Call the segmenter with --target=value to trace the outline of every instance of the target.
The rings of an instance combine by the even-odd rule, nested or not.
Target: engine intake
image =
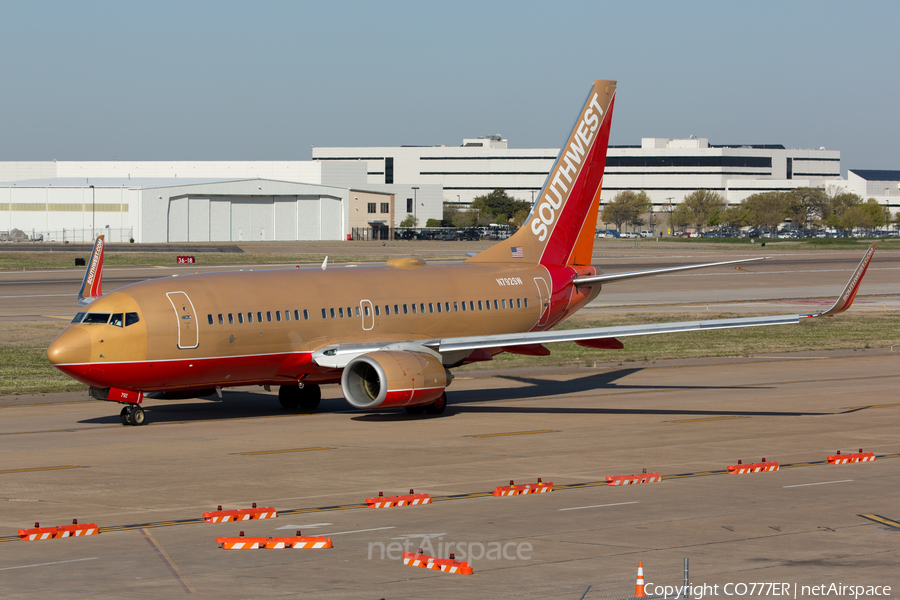
[[[341,381],[343,394],[350,404],[356,408],[365,409],[403,407],[429,404],[439,397],[452,380],[452,376],[437,357],[423,352],[397,351],[376,351],[359,356],[350,361],[343,370]]]

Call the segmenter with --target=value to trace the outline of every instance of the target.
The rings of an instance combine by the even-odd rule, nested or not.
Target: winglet
[[[824,312],[811,315],[807,317],[820,317],[833,316],[849,309],[853,302],[860,286],[864,275],[873,257],[877,242],[870,245],[866,253],[847,284],[845,288],[833,306],[828,310]]]
[[[78,295],[79,305],[85,305],[102,296],[102,274],[103,258],[105,242],[105,236],[101,235],[96,239],[89,263],[86,270],[80,291]]]

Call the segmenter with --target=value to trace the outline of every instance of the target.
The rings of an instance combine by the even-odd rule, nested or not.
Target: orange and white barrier
[[[645,586],[642,566],[642,562],[639,562],[634,598],[641,598],[645,597]]]
[[[222,510],[220,505],[217,511],[207,512],[203,513],[203,518],[206,523],[220,523],[234,521],[243,521],[260,519],[277,518],[277,510],[271,507],[257,508],[255,502],[252,508],[248,509]]]
[[[288,548],[299,549],[320,549],[333,547],[330,537],[307,537],[299,536],[269,538],[265,537],[224,537],[216,538],[216,543],[222,544],[222,549],[284,549]]]
[[[619,486],[657,482],[662,482],[662,477],[660,473],[646,473],[641,475],[621,476],[607,476],[606,481],[607,485],[615,486]]]
[[[858,453],[843,455],[842,456],[839,450],[836,455],[827,456],[827,464],[833,465],[834,464],[844,464],[862,462],[869,462],[877,460],[875,454],[871,452],[864,452],[860,448]]]
[[[401,496],[385,497],[379,491],[379,497],[375,498],[367,498],[365,501],[368,508],[383,508],[411,505],[431,504],[431,499],[429,494],[413,494],[414,490],[410,489],[410,494]]]
[[[474,573],[470,563],[454,560],[452,553],[450,559],[444,559],[432,557],[422,554],[420,549],[420,553],[415,553],[403,552],[403,562],[405,565],[421,567],[448,573],[461,574],[465,575]]]
[[[29,529],[17,530],[21,540],[31,541],[60,538],[86,536],[99,534],[99,527],[94,523],[79,525],[76,518],[71,526],[67,526],[40,527],[39,523],[35,523],[35,528]]]
[[[767,462],[764,457],[762,461],[763,462],[744,465],[739,460],[737,465],[729,465],[727,468],[729,474],[742,474],[777,471],[779,470],[779,463],[771,461]]]
[[[553,488],[553,482],[544,483],[539,477],[537,483],[521,484],[517,485],[511,480],[509,486],[499,486],[494,489],[493,495],[498,497],[551,492]]]

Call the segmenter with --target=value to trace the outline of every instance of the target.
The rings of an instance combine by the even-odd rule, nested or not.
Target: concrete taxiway
[[[439,418],[411,417],[402,412],[351,412],[332,387],[317,414],[284,414],[273,395],[260,391],[228,391],[223,400],[146,401],[149,426],[122,427],[114,405],[62,394],[0,407],[0,503],[0,569],[5,597],[60,597],[82,592],[98,597],[176,596],[193,592],[224,598],[306,595],[319,598],[481,598],[578,596],[591,584],[590,598],[630,595],[638,561],[643,561],[648,583],[680,584],[683,557],[690,557],[692,583],[779,582],[853,582],[900,586],[900,529],[889,525],[900,519],[900,445],[898,441],[900,354],[871,351],[600,367],[479,373],[453,382],[447,414]],[[244,531],[249,536],[293,535],[298,528],[306,535],[332,536],[332,550],[219,550],[214,538]],[[439,552],[501,553],[473,559],[474,575],[448,575],[402,565],[398,551],[423,547]],[[101,536],[33,542],[11,541],[20,527],[69,524],[72,518],[101,525]],[[204,510],[249,507],[251,502],[279,509],[278,519],[216,525],[198,522]],[[410,488],[436,497],[432,505],[383,509],[362,508],[366,497],[407,493]],[[504,498],[489,496],[494,486],[535,481],[538,477],[559,487],[550,494]],[[606,476],[639,473],[643,469],[664,474],[664,482],[620,488],[602,485]],[[828,454],[861,448],[880,456],[874,463],[834,466],[822,464]],[[726,465],[765,459],[784,465],[775,473],[725,475]],[[860,515],[881,516],[889,524]]]

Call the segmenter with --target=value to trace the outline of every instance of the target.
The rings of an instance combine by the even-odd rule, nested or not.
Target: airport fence
[[[0,231],[0,242],[42,242],[42,241],[67,243],[72,242],[91,242],[99,235],[104,235],[107,243],[127,243],[133,239],[133,228],[111,228],[105,227],[93,229],[64,228],[59,230],[41,230],[33,229],[29,231],[23,231],[15,228],[9,231]]]

